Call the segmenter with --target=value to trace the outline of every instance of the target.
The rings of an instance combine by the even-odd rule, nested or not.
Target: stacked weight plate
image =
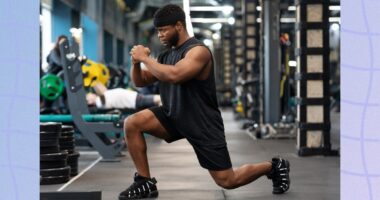
[[[58,184],[67,182],[70,178],[70,166],[67,165],[68,152],[60,149],[59,144],[59,140],[61,133],[62,123],[57,123],[50,122],[48,123],[41,123],[40,126],[40,185]]]
[[[76,152],[75,149],[74,129],[72,126],[64,125],[63,125],[61,130],[61,134],[59,138],[59,141],[60,149],[68,152],[67,163],[70,167],[71,169],[70,176],[76,176],[78,173],[78,164],[79,152]]]

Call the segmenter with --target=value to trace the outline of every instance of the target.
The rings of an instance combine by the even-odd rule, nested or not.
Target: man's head
[[[174,46],[178,43],[179,38],[179,34],[183,32],[186,32],[186,29],[185,14],[181,7],[180,7],[176,5],[170,4],[163,7],[156,11],[154,15],[154,25],[158,32],[158,36],[160,40],[164,45],[169,47]]]

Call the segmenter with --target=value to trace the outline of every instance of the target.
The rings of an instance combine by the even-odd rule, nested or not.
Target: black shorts
[[[197,156],[199,162],[202,167],[207,169],[216,171],[225,170],[231,168],[232,166],[228,150],[226,145],[212,146],[207,146],[195,144],[189,141],[193,148]],[[164,141],[170,143],[187,137],[182,135],[180,130],[175,127],[175,123],[168,117],[165,114],[161,107],[156,106],[149,108],[154,114],[161,124],[166,130],[170,136],[170,138]]]

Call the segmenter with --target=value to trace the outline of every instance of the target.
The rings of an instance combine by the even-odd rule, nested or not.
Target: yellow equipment
[[[91,60],[87,59],[86,63],[82,65],[82,69],[84,85],[86,87],[88,87],[96,85],[97,82],[101,82],[102,84],[106,85],[110,77],[109,69],[103,64],[95,62]]]

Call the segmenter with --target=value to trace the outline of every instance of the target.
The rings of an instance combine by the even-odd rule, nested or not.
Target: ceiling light
[[[212,36],[213,39],[215,40],[219,40],[220,38],[220,34],[218,33],[214,33]]]
[[[208,39],[204,39],[203,42],[206,46],[211,46],[213,42],[211,41],[213,40]]]
[[[235,22],[235,18],[233,17],[229,17],[228,20],[228,24],[233,25]]]
[[[290,60],[288,63],[289,66],[292,67],[296,67],[297,66],[297,62],[293,60]]]
[[[213,30],[217,30],[216,31],[221,29],[222,28],[222,24],[220,23],[216,23],[212,25],[209,27]]]

